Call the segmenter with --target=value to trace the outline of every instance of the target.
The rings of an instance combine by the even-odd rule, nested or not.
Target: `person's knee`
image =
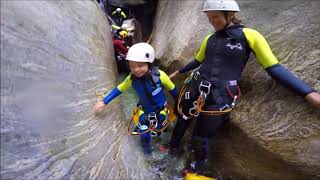
[[[213,115],[215,116],[201,115],[199,116],[197,122],[195,126],[193,135],[196,136],[206,137],[209,138],[213,136],[217,133],[219,129],[223,128],[228,119],[228,115],[226,114],[224,115]]]
[[[159,124],[160,122],[162,124],[166,119],[166,115],[165,114],[161,114],[161,112],[158,117]]]
[[[150,133],[145,133],[141,135],[141,141],[143,144],[144,145],[149,145],[151,142],[151,137]]]
[[[207,150],[208,146],[208,137],[194,136],[193,136],[191,141],[193,146],[197,147],[206,148]]]

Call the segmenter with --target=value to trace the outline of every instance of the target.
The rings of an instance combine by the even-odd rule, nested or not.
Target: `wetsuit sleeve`
[[[132,84],[131,75],[128,75],[124,81],[116,87],[119,89],[119,91],[123,92],[130,88]]]
[[[167,74],[161,70],[159,70],[160,74],[160,80],[162,84],[164,87],[165,88],[168,90],[169,90],[170,94],[174,97],[172,98],[176,98],[178,96],[178,92],[176,87]]]
[[[184,73],[196,68],[200,66],[202,64],[196,60],[194,60],[192,61],[183,67],[179,70],[179,73]]]
[[[265,69],[273,65],[278,64],[278,61],[271,50],[267,42],[263,36],[257,31],[252,29],[247,28],[243,28],[243,31],[245,35],[250,47],[253,51],[258,61],[263,67]]]
[[[266,70],[270,75],[272,77],[279,82],[284,86],[295,92],[301,96],[304,97],[310,93],[312,92],[316,92],[315,90],[308,85],[303,81],[299,79],[299,78],[295,76],[288,70],[281,65],[279,64],[277,64],[267,68]]]
[[[130,27],[126,29],[125,29],[128,33],[134,30],[131,26],[131,29]]]
[[[110,102],[115,98],[121,94],[121,90],[120,92],[119,90],[117,87],[113,89],[103,100],[104,104],[108,104]]]
[[[303,97],[310,93],[316,91],[306,84],[301,80],[295,76],[288,70],[278,63],[278,61],[272,52],[267,42],[263,36],[258,32],[252,29],[246,28],[244,28],[243,31],[249,44],[249,45],[255,54],[259,62],[272,78],[273,78],[279,82],[284,86],[290,89],[298,94]]]
[[[113,29],[118,30],[120,29],[120,27],[115,25],[111,25]]]
[[[179,70],[179,73],[184,73],[194,69],[200,66],[200,65],[205,58],[205,51],[208,39],[212,34],[208,34],[210,35],[207,35],[204,39],[196,56],[195,59],[183,67]]]
[[[203,41],[197,54],[195,58],[195,60],[199,62],[199,63],[203,63],[202,62],[205,58],[205,52],[207,44],[209,37],[213,34],[210,34],[206,36]]]
[[[125,20],[126,16],[124,12],[121,12],[121,15]]]
[[[112,101],[112,100],[118,96],[123,92],[129,88],[131,87],[131,75],[129,75],[125,80],[110,92],[103,100],[104,103],[107,104]]]

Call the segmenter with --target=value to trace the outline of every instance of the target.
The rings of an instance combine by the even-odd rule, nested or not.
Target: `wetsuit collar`
[[[226,32],[233,29],[241,27],[245,27],[243,25],[239,24],[232,24],[234,23],[230,24],[226,27],[223,29],[216,31],[216,33]]]

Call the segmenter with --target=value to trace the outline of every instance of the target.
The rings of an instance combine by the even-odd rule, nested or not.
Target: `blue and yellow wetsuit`
[[[278,63],[278,61],[272,52],[266,40],[260,33],[255,30],[238,25],[234,25],[227,28],[208,35],[204,39],[198,52],[194,60],[179,70],[180,74],[201,66],[197,71],[198,75],[187,88],[189,95],[189,99],[182,97],[182,107],[185,107],[186,111],[192,106],[192,102],[199,96],[198,87],[201,82],[212,84],[210,93],[207,97],[204,110],[216,110],[233,101],[226,91],[226,85],[236,84],[240,78],[243,70],[249,58],[250,52],[254,53],[258,61],[269,74],[283,85],[291,89],[303,97],[315,90],[307,85]],[[208,146],[208,137],[213,136],[217,129],[221,128],[225,121],[229,119],[229,114],[210,116],[199,113],[194,130],[192,143],[195,151],[202,151],[201,156],[196,158],[198,162],[207,157]],[[178,148],[180,141],[191,121],[185,120],[180,116],[174,129],[170,144],[172,149]]]
[[[153,112],[160,112],[166,105],[166,100],[163,89],[164,88],[168,90],[175,99],[177,96],[177,90],[175,86],[166,73],[161,70],[157,70],[154,66],[151,72],[146,76],[139,78],[137,78],[130,74],[126,77],[124,81],[115,88],[104,98],[104,103],[107,104],[113,99],[131,87],[134,88],[139,97],[139,105],[141,105],[143,111],[147,114]],[[157,75],[157,71],[159,74]]]
[[[164,93],[164,88],[170,92],[174,99],[179,95],[175,86],[166,73],[161,70],[159,70],[156,66],[152,66],[150,72],[146,76],[139,78],[135,77],[131,74],[126,77],[126,79],[115,88],[103,99],[104,103],[107,104],[113,99],[131,87],[134,88],[139,98],[139,106],[141,107],[138,112],[139,114],[139,125],[145,125],[149,126],[147,118],[150,113],[156,113],[159,122],[157,128],[162,128],[162,123],[165,119],[167,115],[167,111],[165,109],[167,102]],[[147,133],[142,135],[141,141],[142,141],[146,155],[151,153],[151,149],[150,145],[151,141],[150,135],[151,134]]]

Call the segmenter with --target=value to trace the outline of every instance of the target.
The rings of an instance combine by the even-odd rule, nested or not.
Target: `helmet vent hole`
[[[145,55],[148,59],[150,55],[149,54],[149,53],[146,53]]]

